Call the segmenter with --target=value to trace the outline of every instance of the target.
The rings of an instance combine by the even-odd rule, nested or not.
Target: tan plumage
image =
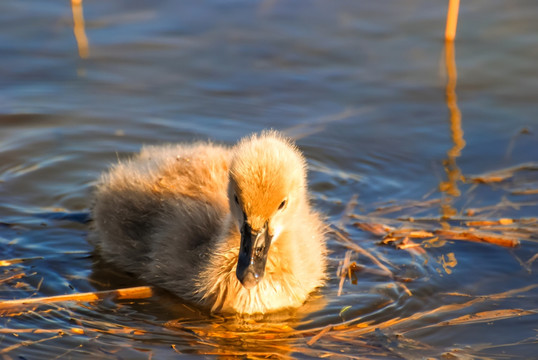
[[[242,139],[233,149],[207,143],[144,148],[139,155],[128,161],[118,163],[107,173],[103,175],[96,191],[96,198],[92,213],[96,230],[91,240],[100,250],[105,259],[186,299],[220,312],[263,313],[301,305],[315,288],[323,284],[326,264],[326,250],[322,222],[318,213],[311,209],[307,194],[305,161],[296,147],[275,131],[270,131]]]

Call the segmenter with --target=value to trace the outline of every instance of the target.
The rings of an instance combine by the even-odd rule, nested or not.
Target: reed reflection
[[[79,55],[80,58],[84,59],[89,56],[89,50],[88,39],[86,35],[85,28],[85,24],[83,12],[82,0],[71,0],[71,5],[73,16],[73,28],[74,34],[77,44]]]
[[[443,161],[443,166],[447,175],[447,180],[440,183],[439,190],[447,195],[441,204],[442,218],[447,219],[455,215],[457,211],[452,205],[454,198],[459,197],[461,193],[458,187],[458,182],[463,181],[463,177],[459,168],[456,160],[461,154],[461,152],[465,146],[464,134],[462,129],[461,114],[457,102],[456,86],[457,84],[457,70],[455,58],[455,49],[453,41],[445,41],[445,63],[447,72],[446,97],[446,103],[450,113],[450,128],[453,145],[447,152],[447,159]]]

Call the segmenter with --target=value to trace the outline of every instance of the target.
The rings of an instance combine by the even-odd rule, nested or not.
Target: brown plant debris
[[[471,182],[487,184],[492,183],[497,183],[502,182],[514,176],[516,172],[527,170],[538,170],[538,163],[532,162],[528,162],[530,163],[525,163],[515,166],[507,168],[486,173],[479,175],[468,177]]]
[[[533,195],[538,194],[538,188],[528,188],[526,189],[515,189],[510,192],[513,195]]]
[[[154,293],[153,288],[148,286],[138,286],[140,287],[135,287],[113,290],[100,291],[53,296],[48,297],[30,298],[0,301],[0,311],[15,309],[28,306],[36,306],[67,301],[90,302],[105,299],[114,299],[118,300],[133,299],[140,299],[152,297]]]
[[[42,257],[33,257],[29,258],[20,258],[10,259],[0,260],[0,267],[10,266],[16,264],[17,264],[31,260],[42,259],[44,258]]]
[[[434,234],[453,240],[464,240],[474,242],[483,242],[506,247],[515,247],[520,244],[519,239],[507,236],[502,236],[495,234],[487,232],[480,231],[462,230],[436,230]]]
[[[507,309],[499,309],[497,310],[485,311],[461,316],[450,320],[440,322],[440,323],[430,326],[446,326],[459,325],[479,323],[488,322],[492,321],[524,316],[538,314],[537,310],[508,309]]]
[[[343,243],[347,247],[351,250],[356,251],[357,253],[365,255],[367,257],[380,268],[383,272],[389,276],[392,276],[392,273],[386,265],[382,261],[386,263],[390,263],[380,255],[374,255],[369,251],[360,246],[351,240],[348,235],[336,229],[333,229],[332,233],[336,235],[336,239]]]
[[[402,204],[390,204],[377,207],[373,212],[369,213],[369,216],[374,216],[385,215],[391,213],[399,212],[403,210],[408,210],[417,209],[421,209],[430,208],[433,206],[441,204],[442,200],[440,199],[429,199],[431,200],[413,201],[407,201]]]
[[[388,226],[382,224],[376,223],[358,222],[354,222],[353,225],[365,231],[367,231],[375,235],[379,236],[386,235],[386,234],[391,232],[392,228]]]
[[[498,220],[481,220],[467,221],[465,224],[468,226],[479,226],[481,227],[485,226],[502,225],[514,224],[515,220],[507,218],[502,218]]]
[[[307,343],[308,346],[311,346],[316,342],[324,335],[331,330],[332,330],[333,326],[331,325],[329,325],[327,326],[317,334],[310,339]]]
[[[520,238],[528,238],[528,235],[519,230],[526,230],[522,227],[511,228],[509,233],[500,227],[501,234],[476,229],[473,227],[502,226],[512,225],[520,222],[521,225],[533,223],[534,219],[522,220],[520,221],[512,219],[504,218],[497,220],[466,221],[467,228],[449,227],[440,220],[435,220],[427,219],[431,224],[422,224],[429,229],[409,228],[408,222],[401,221],[401,228],[390,227],[378,222],[380,219],[376,217],[375,222],[370,223],[363,221],[354,223],[353,225],[365,231],[367,231],[377,236],[382,236],[382,243],[387,244],[391,244],[400,249],[418,248],[421,244],[417,244],[411,241],[410,238],[431,240],[437,237],[452,240],[462,240],[474,242],[482,242],[507,247],[517,247],[520,243]],[[422,219],[414,219],[413,223],[416,224]]]

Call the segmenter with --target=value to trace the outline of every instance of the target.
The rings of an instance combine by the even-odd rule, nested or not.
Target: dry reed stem
[[[345,236],[342,232],[337,229],[332,229],[333,233],[337,236],[337,238],[343,241],[344,245],[350,249],[369,258],[370,260],[380,268],[382,272],[381,275],[387,276],[394,280],[395,276],[393,272],[385,265],[379,260],[379,258],[383,259],[385,262],[394,267],[390,262],[380,255],[376,256],[352,241],[349,237]],[[346,258],[344,260],[344,263],[339,269],[340,280],[338,294],[336,295],[340,296],[346,274],[350,274],[349,275],[351,279],[351,268],[350,268],[348,255],[346,252]],[[413,294],[406,285],[398,281],[396,285],[402,288],[407,295],[412,296]],[[348,259],[346,264],[346,259]]]
[[[382,263],[377,257],[373,255],[368,251],[352,241],[347,237],[340,231],[336,229],[332,229],[333,232],[348,248],[366,256],[387,274],[387,275],[392,277],[392,273],[387,266]],[[386,262],[390,264],[387,260]]]
[[[407,229],[403,228],[405,229],[397,229],[390,232],[390,236],[395,237],[404,237],[402,236],[413,238],[429,238],[434,237],[434,233],[425,230],[415,229]]]
[[[436,230],[435,234],[442,237],[453,240],[462,240],[474,242],[483,242],[487,243],[501,246],[506,247],[516,247],[520,245],[519,239],[505,236],[500,236],[496,234],[489,233],[481,231],[461,230]]]
[[[530,269],[530,267],[534,261],[538,258],[538,253],[537,253],[528,260],[526,262],[527,265]]]
[[[352,214],[350,218],[359,220],[358,222],[351,224],[356,227],[365,226],[362,224],[369,224],[375,227],[374,228],[379,230],[379,234],[389,233],[395,230],[397,226],[408,225],[410,228],[416,226],[414,221],[420,221],[424,218],[417,218],[419,219],[411,218],[406,219],[396,218],[381,217],[366,215]],[[430,221],[439,222],[439,218],[434,218]]]
[[[538,314],[537,310],[508,309],[507,309],[496,309],[498,310],[493,310],[474,313],[465,315],[452,319],[440,322],[436,324],[426,326],[420,329],[443,326],[464,325],[487,322],[511,318],[529,315],[533,315]]]
[[[459,6],[460,0],[450,0],[448,6],[446,26],[445,31],[445,41],[452,41],[455,39],[456,35],[457,26],[459,10]]]
[[[12,259],[0,260],[0,267],[5,266],[9,266],[20,263],[25,262],[30,260],[43,259],[43,257],[32,257],[28,258],[16,258]]]
[[[412,292],[410,290],[404,283],[400,282],[398,282],[397,285],[403,289],[405,293],[409,296],[413,296]]]
[[[141,335],[146,333],[146,331],[134,328],[124,327],[119,329],[109,328],[105,330],[74,327],[67,329],[57,329],[25,328],[21,329],[11,328],[0,328],[0,334],[23,334],[21,333],[30,334],[57,334],[53,336],[33,341],[28,340],[20,342],[4,348],[0,350],[0,354],[5,354],[24,346],[28,346],[66,336],[81,335],[87,336],[93,333],[120,335]],[[116,326],[118,325],[114,324],[112,325]]]
[[[53,340],[59,338],[63,336],[63,334],[59,334],[48,338],[45,338],[33,341],[23,341],[4,348],[0,350],[0,354],[6,354],[21,347],[41,343],[46,341]]]
[[[420,244],[413,242],[410,238],[406,236],[401,241],[396,247],[399,249],[409,251],[417,255],[425,255],[426,253],[425,251]]]
[[[126,327],[118,329],[111,328],[104,330],[91,328],[82,328],[74,327],[67,329],[53,329],[31,328],[0,328],[0,334],[19,334],[23,333],[36,334],[49,334],[70,335],[87,335],[90,333],[103,333],[119,335],[141,335],[147,333],[144,330]]]
[[[4,278],[0,278],[0,284],[7,282],[25,277],[27,274],[23,272],[21,272]],[[31,273],[33,274],[29,274],[28,276],[35,275],[35,273]]]
[[[457,228],[449,229],[435,229],[435,225],[430,232],[424,229],[410,228],[401,228],[397,229],[377,222],[383,220],[394,222],[394,220],[375,218],[373,222],[355,222],[353,225],[365,231],[367,231],[377,236],[383,236],[384,242],[386,243],[407,238],[431,238],[438,236],[446,239],[457,240],[464,240],[474,242],[483,242],[506,247],[516,247],[520,245],[520,238],[528,238],[529,236],[520,232],[524,227],[515,228],[515,234],[510,234],[504,229],[498,229],[503,231],[503,235],[470,228],[466,229]],[[518,220],[514,219],[502,218],[498,220],[470,221],[466,221],[466,224],[472,226],[504,226],[519,223],[531,224],[536,221],[534,218]],[[402,224],[415,224],[422,221],[441,222],[440,219],[413,219],[413,223],[401,221],[398,221]],[[352,217],[363,219],[368,219],[366,217],[355,215]],[[401,248],[414,247],[414,245],[401,247]],[[530,228],[531,234],[534,229]]]
[[[431,200],[413,201],[409,201],[403,204],[386,205],[377,207],[374,211],[369,213],[368,216],[375,216],[384,215],[389,213],[398,212],[406,209],[415,208],[430,208],[435,205],[441,204],[441,199],[429,199]]]
[[[506,298],[510,296],[531,290],[538,287],[538,283],[524,287],[486,296],[481,296],[461,304],[453,304],[443,305],[437,308],[430,310],[416,313],[408,317],[402,318],[391,319],[381,323],[367,326],[364,326],[360,323],[353,328],[349,327],[348,329],[342,330],[342,333],[348,332],[352,334],[353,337],[360,335],[364,335],[375,331],[390,328],[397,326],[402,327],[409,323],[425,319],[433,315],[439,315],[443,313],[448,313],[464,309],[478,303],[488,300],[497,300]],[[404,333],[415,331],[421,329],[419,328],[403,329]]]
[[[469,177],[469,180],[473,182],[487,184],[501,182],[506,180],[514,176],[516,172],[527,170],[538,170],[538,163],[534,162],[525,163],[510,167],[485,173],[481,175],[477,175]]]
[[[338,226],[339,227],[343,229],[347,221],[351,216],[352,215],[355,208],[358,204],[358,194],[354,194],[346,205],[346,206],[343,212],[339,223]]]
[[[332,330],[333,326],[334,325],[329,325],[327,326],[317,334],[310,339],[307,343],[308,346],[311,346],[316,342],[324,335],[331,330]]]
[[[340,277],[339,286],[337,294],[338,298],[341,295],[345,279],[348,272],[347,270],[349,267],[350,263],[350,259],[352,251],[347,251],[344,258],[345,259],[340,262],[340,265],[337,271],[337,275]]]
[[[0,301],[0,310],[5,310],[14,309],[27,306],[36,305],[42,305],[67,301],[90,302],[110,298],[117,300],[132,299],[142,299],[151,297],[154,293],[153,288],[148,286],[135,287],[113,290],[62,295],[46,297],[9,300]]]
[[[511,137],[505,153],[504,159],[510,159],[511,156],[516,143],[516,140],[522,135],[527,135],[532,133],[531,129],[526,127],[525,127],[518,129]]]
[[[517,221],[517,220],[506,218],[502,218],[498,220],[484,220],[480,221],[480,220],[467,221],[464,223],[468,226],[476,226],[480,227],[496,225],[507,225],[512,224]]]
[[[310,136],[323,131],[327,125],[333,122],[345,120],[371,111],[371,108],[365,108],[347,108],[342,111],[317,118],[317,119],[297,124],[283,131],[287,136],[295,140]]]
[[[531,337],[527,338],[520,341],[503,344],[493,344],[489,343],[478,345],[473,345],[472,349],[476,355],[477,351],[489,350],[515,346],[520,345],[531,345],[531,346],[536,344],[536,335]],[[482,357],[478,357],[475,355],[470,353],[465,359],[469,358],[470,359],[488,360],[492,359],[491,355],[487,355]],[[499,350],[495,353],[499,354],[500,352]],[[460,358],[462,357],[458,357],[458,359]]]
[[[497,204],[483,207],[479,208],[470,208],[465,211],[465,215],[470,216],[475,216],[479,213],[492,212],[497,212],[502,209],[508,208],[518,210],[523,206],[534,206],[538,205],[538,202],[534,201],[518,202],[513,202],[503,197],[503,199]]]
[[[433,316],[439,316],[449,313],[462,310],[476,304],[487,301],[494,301],[510,297],[537,288],[538,284],[534,284],[522,288],[514,289],[495,294],[483,296],[478,296],[473,299],[460,304],[454,304],[444,305],[434,309],[414,314],[408,317],[391,319],[380,323],[374,324],[370,322],[358,322],[362,317],[352,319],[337,325],[329,325],[316,329],[294,331],[289,334],[289,339],[303,339],[304,337],[313,336],[305,343],[309,346],[312,346],[324,336],[328,336],[333,339],[343,341],[357,341],[357,336],[361,336],[378,331],[391,328],[396,331],[411,332],[424,328],[406,328],[417,321],[426,321]],[[449,325],[461,325],[499,320],[526,315],[536,314],[537,310],[501,309],[502,310],[478,312],[473,315],[466,315],[447,320]],[[219,350],[219,352],[212,352],[206,353],[225,355],[239,355],[235,350],[225,351]],[[431,325],[427,325],[424,327],[441,326],[447,321],[442,321],[437,324]],[[469,296],[465,294],[454,293],[446,295],[463,296]],[[268,352],[260,352],[259,355],[266,354]],[[213,346],[217,344],[207,344]]]
[[[531,195],[538,194],[538,189],[516,189],[509,192],[513,195]]]
[[[367,231],[375,235],[380,236],[385,235],[393,231],[393,228],[391,228],[386,225],[381,224],[377,223],[355,222],[354,221],[353,225],[365,231]]]

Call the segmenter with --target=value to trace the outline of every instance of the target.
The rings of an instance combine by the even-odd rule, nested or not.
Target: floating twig
[[[343,229],[347,221],[351,216],[353,212],[353,211],[358,204],[358,194],[354,194],[346,205],[339,223],[338,226]]]
[[[43,259],[43,257],[39,256],[38,257],[20,258],[8,259],[4,260],[0,260],[0,266],[9,266],[20,263],[25,262],[31,260],[36,260]]]
[[[151,297],[154,293],[153,288],[148,286],[135,287],[102,291],[71,294],[46,297],[9,300],[0,301],[0,310],[5,310],[18,308],[26,306],[37,305],[41,305],[68,301],[89,302],[111,298],[116,300],[135,299],[142,299]]]
[[[492,183],[496,183],[504,181],[514,176],[516,172],[527,170],[538,170],[538,163],[534,162],[529,162],[514,166],[503,169],[490,172],[480,175],[472,176],[468,179],[473,182],[487,184]]]
[[[535,255],[530,258],[530,259],[526,261],[527,266],[530,268],[530,267],[534,261],[538,258],[538,253],[535,254]]]
[[[399,212],[403,210],[416,208],[419,209],[427,209],[432,207],[441,203],[441,199],[429,199],[431,200],[413,201],[408,201],[402,204],[394,204],[378,206],[374,211],[369,213],[368,216],[375,216],[384,215],[390,213]]]
[[[23,272],[21,272],[4,278],[0,278],[0,284],[7,282],[25,277],[26,276],[30,276],[27,274]],[[31,275],[35,275],[35,273],[33,273],[29,275]]]
[[[347,251],[345,255],[344,260],[341,261],[338,270],[338,274],[337,274],[340,278],[338,291],[336,296],[340,296],[342,292],[343,286],[348,270],[350,263],[350,259],[352,251]]]
[[[529,188],[525,189],[515,189],[510,192],[513,195],[531,195],[538,194],[538,189],[536,188]]]
[[[308,346],[311,346],[320,339],[320,338],[331,330],[332,330],[333,326],[332,325],[328,325],[321,331],[310,339],[307,343]]]
[[[517,220],[506,218],[502,218],[498,220],[479,220],[467,221],[465,224],[468,226],[480,226],[478,227],[497,225],[507,225],[512,224]]]
[[[436,235],[447,238],[453,240],[463,240],[475,242],[483,242],[506,247],[517,247],[520,243],[519,239],[480,231],[460,230],[436,230],[435,233]]]
[[[347,237],[342,234],[342,232],[335,229],[333,229],[333,232],[337,237],[339,239],[346,244],[348,248],[366,256],[386,273],[387,275],[392,277],[392,273],[387,266],[382,263],[377,257],[373,255],[368,251],[352,241]]]
[[[375,235],[380,236],[386,235],[394,230],[390,227],[389,226],[377,223],[358,222],[354,222],[353,225],[365,231],[367,231]]]

